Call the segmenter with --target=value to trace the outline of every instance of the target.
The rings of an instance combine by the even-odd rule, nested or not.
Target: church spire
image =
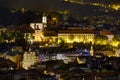
[[[46,26],[47,28],[47,17],[44,12],[42,18],[42,22],[45,28]]]
[[[92,57],[94,53],[93,46],[93,45],[91,45],[90,53]]]

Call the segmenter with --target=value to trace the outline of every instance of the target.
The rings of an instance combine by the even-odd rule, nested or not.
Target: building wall
[[[106,35],[108,38],[108,42],[111,42],[114,37],[114,35]]]
[[[61,39],[66,43],[81,42],[86,42],[84,43],[89,42],[94,42],[94,34],[81,34],[83,33],[79,34],[73,34],[67,33],[69,34],[63,33],[65,34],[58,34],[58,39]]]
[[[44,38],[42,30],[35,30],[35,33],[33,34],[34,38],[33,41],[39,42],[43,41]]]
[[[43,36],[44,25],[47,25],[43,23],[30,23],[30,25],[33,29],[35,32],[34,34],[33,32],[33,37],[34,37],[32,41],[35,42],[40,42],[44,41],[44,34]]]
[[[44,40],[47,41],[52,42],[56,42],[57,36],[44,36]]]
[[[31,28],[35,30],[42,29],[44,28],[43,23],[30,23],[30,26],[33,27]]]
[[[25,33],[24,36],[24,37],[31,45],[33,42],[33,33]]]
[[[108,37],[108,42],[111,42],[114,37],[113,33],[111,31],[107,30],[102,30],[101,32],[100,30],[100,35],[103,35]]]
[[[29,69],[31,65],[34,65],[37,61],[38,63],[38,56],[35,55],[35,52],[25,52],[23,56],[23,68],[27,70],[28,69]]]

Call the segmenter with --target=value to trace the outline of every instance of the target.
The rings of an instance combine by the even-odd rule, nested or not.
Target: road
[[[116,10],[116,11],[120,10],[120,4],[107,4],[96,2],[88,2],[81,0],[77,1],[79,0],[63,0],[66,2],[74,3],[82,5],[89,5],[101,7],[108,9]]]

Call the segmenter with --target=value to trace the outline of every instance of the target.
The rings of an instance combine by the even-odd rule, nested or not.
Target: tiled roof
[[[15,32],[19,31],[19,26],[11,25],[7,27],[7,32]]]
[[[90,29],[69,29],[67,30],[60,30],[59,29],[58,34],[70,33],[77,34],[94,34],[94,30]]]
[[[113,33],[107,30],[102,30],[101,32],[100,30],[100,35],[113,35]]]
[[[16,32],[29,33],[34,33],[34,31],[29,25],[25,24],[24,25],[18,26],[12,25],[7,27],[7,32]]]
[[[57,33],[54,31],[46,30],[48,31],[44,31],[44,36],[57,36]]]
[[[21,26],[20,26],[19,30],[21,31],[19,32],[28,33],[34,33],[35,32],[30,26],[30,25],[25,24]]]

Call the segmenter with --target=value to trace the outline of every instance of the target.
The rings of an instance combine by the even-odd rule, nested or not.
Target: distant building
[[[94,31],[95,30],[89,29],[70,29],[66,30],[59,30],[58,33],[58,39],[61,39],[66,43],[81,42],[85,42],[84,43],[88,42],[92,42],[93,44],[94,40],[94,34],[95,36]]]
[[[30,23],[31,28],[34,30],[40,30],[44,29],[43,23]]]
[[[44,27],[47,27],[47,17],[44,13],[42,17],[42,22]]]
[[[120,57],[120,50],[119,48],[116,52],[116,56],[119,57]]]
[[[0,58],[0,63],[1,67],[0,65],[0,71],[13,70],[17,68],[16,63],[15,63],[8,59]]]
[[[34,36],[33,41],[38,42],[44,41],[43,40],[43,32],[44,26],[43,28],[43,23],[31,23],[30,25],[33,29],[35,32],[33,34],[33,38]]]
[[[4,28],[1,24],[0,26],[0,37],[3,31],[4,32],[8,29]]]
[[[108,30],[102,30],[101,32],[100,30],[100,35],[103,35],[108,37],[108,42],[111,42],[114,37],[114,34]]]
[[[25,52],[23,56],[23,68],[27,70],[28,69],[33,65],[38,62],[38,56],[36,56],[35,52],[27,51],[29,52]]]
[[[24,33],[24,38],[30,43],[32,43],[33,37],[33,33],[35,33],[35,31],[33,30],[34,29],[29,26],[31,25],[23,24],[25,25],[21,25],[19,30],[20,30],[21,33]]]
[[[48,43],[55,42],[56,42],[56,40],[58,36],[57,32],[49,30],[45,30],[44,33],[44,37],[45,41],[50,42]]]
[[[36,23],[30,23],[31,28],[35,31],[33,34],[33,38],[34,36],[33,41],[36,42],[42,42],[44,40],[43,31],[45,28],[46,26],[47,28],[47,17],[44,15],[43,14],[42,21],[43,22],[39,23],[34,22]]]
[[[93,45],[91,45],[90,53],[93,57],[94,54]]]

